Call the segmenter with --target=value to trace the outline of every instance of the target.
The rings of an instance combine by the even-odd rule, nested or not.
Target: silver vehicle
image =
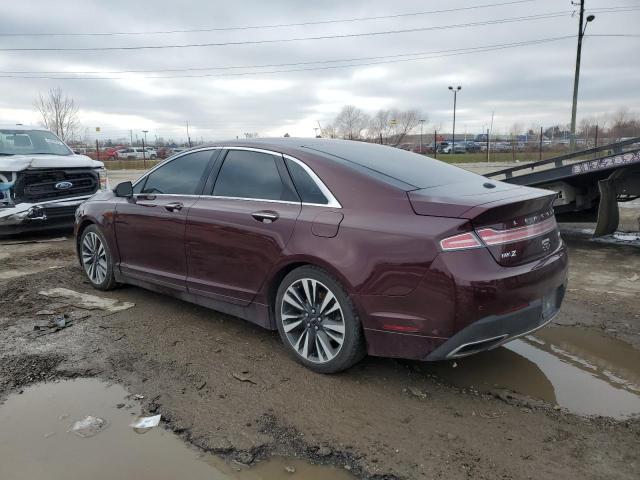
[[[24,231],[69,226],[74,224],[76,207],[99,190],[108,188],[107,174],[102,162],[93,160],[87,156],[75,154],[60,138],[42,127],[16,126],[0,126],[0,236]]]
[[[121,149],[116,152],[118,158],[123,159],[157,159],[157,154],[156,150],[150,147],[143,148],[139,147],[132,147],[128,148]]]

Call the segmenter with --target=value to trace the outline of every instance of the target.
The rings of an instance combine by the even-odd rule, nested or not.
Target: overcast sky
[[[184,48],[97,51],[0,51],[0,75],[37,76],[39,72],[70,72],[45,76],[81,77],[85,79],[40,79],[0,78],[0,123],[38,123],[33,107],[34,98],[51,87],[60,87],[79,103],[82,123],[93,137],[96,125],[101,127],[100,138],[116,138],[143,131],[178,140],[186,137],[184,122],[189,121],[193,138],[221,139],[256,131],[261,136],[312,136],[318,120],[323,126],[331,121],[344,104],[353,104],[372,114],[379,108],[419,108],[429,120],[428,128],[451,129],[452,97],[447,85],[462,85],[458,98],[457,131],[475,133],[488,126],[495,111],[494,131],[503,132],[516,121],[525,127],[569,122],[576,47],[576,37],[494,51],[399,62],[402,54],[437,52],[577,35],[577,20],[569,0],[539,0],[520,3],[452,12],[311,25],[168,34],[101,36],[0,36],[0,49],[114,47],[239,42],[355,34],[393,30],[424,29],[412,32],[330,39]],[[220,28],[299,23],[393,15],[502,3],[509,0],[316,1],[223,1],[33,0],[3,4],[0,34],[45,33],[140,32]],[[609,113],[624,105],[640,113],[640,37],[588,37],[584,42],[578,118]],[[588,26],[587,34],[638,34],[640,2],[628,0],[586,0],[587,11],[620,6],[636,6],[637,10],[621,12],[596,12],[596,20]],[[561,16],[479,26],[423,30],[427,28],[537,15],[558,12]],[[254,66],[359,59],[368,57],[388,57],[368,60],[260,68]],[[391,61],[395,62],[327,70],[327,66]],[[73,72],[109,72],[125,70],[150,70],[158,73],[80,73]],[[214,75],[192,78],[153,78],[149,76]],[[248,66],[244,69],[190,70],[185,69]]]

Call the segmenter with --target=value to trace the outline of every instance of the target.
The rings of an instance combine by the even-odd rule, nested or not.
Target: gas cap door
[[[322,212],[316,216],[312,224],[312,232],[315,236],[328,238],[332,238],[336,236],[338,232],[340,224],[344,217],[342,213],[336,212]]]

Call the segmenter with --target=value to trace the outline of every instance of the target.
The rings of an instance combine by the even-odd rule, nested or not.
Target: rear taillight
[[[477,230],[477,233],[486,246],[491,246],[512,243],[527,240],[545,234],[552,231],[556,228],[556,222],[554,216],[548,219],[536,224],[505,230],[496,230],[492,228],[485,228]]]
[[[444,251],[448,251],[469,249],[478,248],[483,246],[480,242],[475,234],[471,232],[468,232],[460,234],[441,240],[440,243],[441,249]]]
[[[472,249],[487,246],[493,246],[518,242],[537,237],[553,231],[557,226],[555,219],[556,218],[552,217],[539,223],[527,226],[503,230],[498,230],[491,228],[484,228],[476,230],[476,232],[467,232],[449,237],[440,241],[441,250],[446,251]]]

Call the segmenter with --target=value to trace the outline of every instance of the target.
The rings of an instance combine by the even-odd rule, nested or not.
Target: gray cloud
[[[99,123],[102,137],[128,136],[128,130],[148,129],[162,137],[185,138],[184,121],[190,121],[195,137],[224,138],[248,133],[312,135],[316,120],[327,124],[343,104],[352,103],[371,112],[383,107],[418,108],[428,115],[432,125],[450,128],[452,97],[446,86],[456,83],[464,86],[459,98],[459,122],[470,131],[479,131],[495,111],[495,127],[506,130],[512,123],[545,124],[569,122],[576,39],[572,39],[497,51],[353,68],[202,78],[145,79],[143,74],[127,75],[125,80],[57,80],[0,78],[0,111],[3,123],[34,120],[32,105],[39,92],[58,85],[77,100],[82,110],[82,122],[91,132]],[[434,51],[522,41],[576,34],[577,19],[568,17],[468,28],[342,39],[203,48],[102,52],[0,52],[0,71],[96,71],[150,69],[160,70],[318,61]],[[73,32],[165,30],[299,22],[422,11],[487,3],[491,0],[459,0],[448,2],[407,1],[394,4],[380,0],[361,2],[210,2],[206,1],[176,2],[161,0],[150,2],[68,0],[64,2],[33,0],[29,2],[12,2],[3,8],[2,32]],[[166,35],[99,37],[1,37],[2,48],[142,45],[259,40],[413,28],[571,10],[570,1],[541,0],[524,4],[452,13],[358,22],[269,29]],[[621,105],[640,110],[638,51],[640,38],[586,37],[580,91],[579,115],[588,116],[611,112]],[[587,34],[637,33],[637,12],[598,14]],[[606,0],[586,0],[589,8],[610,7]],[[187,74],[220,73],[224,72],[183,72]]]

